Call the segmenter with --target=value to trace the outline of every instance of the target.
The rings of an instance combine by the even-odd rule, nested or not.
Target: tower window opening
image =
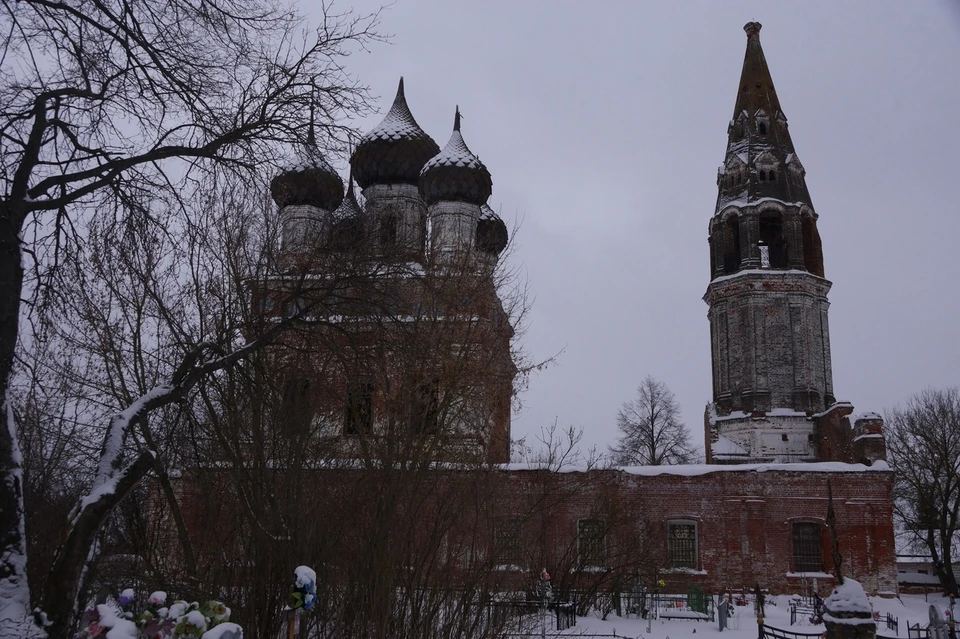
[[[761,263],[764,268],[786,268],[788,248],[783,235],[783,224],[780,212],[770,211],[762,214],[759,221],[759,242],[761,257]],[[766,258],[763,257],[766,251]]]
[[[386,247],[391,247],[397,244],[399,224],[399,217],[393,213],[382,217],[380,224],[380,245]]]
[[[724,223],[724,239],[723,243],[724,251],[724,273],[729,274],[737,271],[740,265],[741,255],[739,227],[739,220],[735,217],[731,217]]]
[[[765,122],[761,121],[762,122],[758,122],[758,131],[761,135],[765,135],[767,132],[767,125]]]
[[[768,176],[769,181],[776,181],[776,173],[774,170],[770,170],[772,171],[769,171]]]
[[[801,227],[803,247],[804,266],[807,271],[816,275],[823,277],[824,273],[823,268],[822,246],[819,234],[817,230],[815,221],[810,217],[804,217],[801,223]]]

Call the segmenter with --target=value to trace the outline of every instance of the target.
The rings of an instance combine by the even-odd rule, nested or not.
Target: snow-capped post
[[[955,606],[955,602],[956,598],[954,593],[950,593],[949,619],[947,624],[949,631],[949,639],[957,639],[956,629]]]
[[[754,589],[755,601],[755,609],[758,628],[758,639],[764,639],[764,632],[763,628],[764,622],[764,610],[765,598],[758,582],[757,582]]]
[[[542,637],[546,638],[546,612],[549,600],[552,599],[552,586],[550,580],[551,578],[545,567],[541,570],[538,590],[541,601],[541,623]]]
[[[295,576],[294,588],[291,592],[290,601],[287,607],[287,639],[294,639],[298,633],[300,609],[310,611],[316,603],[316,572],[309,567],[300,565],[294,570]]]

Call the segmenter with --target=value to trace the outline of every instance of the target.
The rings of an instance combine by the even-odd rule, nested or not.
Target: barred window
[[[687,568],[696,570],[698,566],[697,555],[697,523],[689,520],[675,520],[668,522],[668,559],[670,568]]]
[[[414,430],[418,433],[435,434],[440,430],[439,415],[440,398],[439,393],[439,380],[433,379],[418,385],[412,399],[412,411],[411,420]]]
[[[347,385],[346,401],[343,431],[345,435],[352,436],[369,433],[372,429],[373,419],[373,406],[374,384],[371,379],[353,381]]]
[[[505,518],[494,521],[494,556],[496,563],[504,565],[520,565],[522,561],[522,520],[517,518]]]
[[[823,568],[823,562],[820,523],[793,523],[794,571],[799,572],[821,572]]]
[[[605,566],[607,562],[606,555],[606,532],[604,522],[599,519],[583,519],[578,521],[578,557],[580,566]]]

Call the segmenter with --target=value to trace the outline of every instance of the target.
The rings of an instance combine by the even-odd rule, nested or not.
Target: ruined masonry
[[[781,107],[759,39],[760,23],[746,24],[747,47],[733,115],[729,124],[726,156],[717,176],[718,194],[715,213],[709,224],[710,282],[703,300],[709,305],[713,377],[713,400],[705,413],[708,464],[833,461],[870,463],[886,457],[879,414],[854,415],[851,404],[836,401],[832,378],[828,316],[830,281],[825,279],[823,254],[814,206],[805,182],[805,170],[792,143],[787,118]]]

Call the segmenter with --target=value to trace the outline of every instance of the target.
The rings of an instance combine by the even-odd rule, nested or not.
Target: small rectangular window
[[[821,526],[817,523],[793,523],[794,572],[821,572],[823,568],[823,562],[821,538]]]
[[[684,520],[668,521],[668,559],[670,568],[687,568],[696,570],[698,566],[697,555],[697,522]]]
[[[411,421],[416,433],[435,434],[440,430],[439,409],[440,404],[439,381],[435,379],[419,383],[413,398]]]
[[[522,562],[522,520],[518,518],[502,518],[495,521],[494,528],[494,557],[497,564],[519,566]]]
[[[580,566],[601,567],[606,565],[606,533],[604,521],[598,519],[583,519],[578,521],[578,558]]]
[[[347,385],[344,425],[344,434],[350,436],[371,433],[373,424],[373,408],[374,384],[372,380],[358,380]]]

